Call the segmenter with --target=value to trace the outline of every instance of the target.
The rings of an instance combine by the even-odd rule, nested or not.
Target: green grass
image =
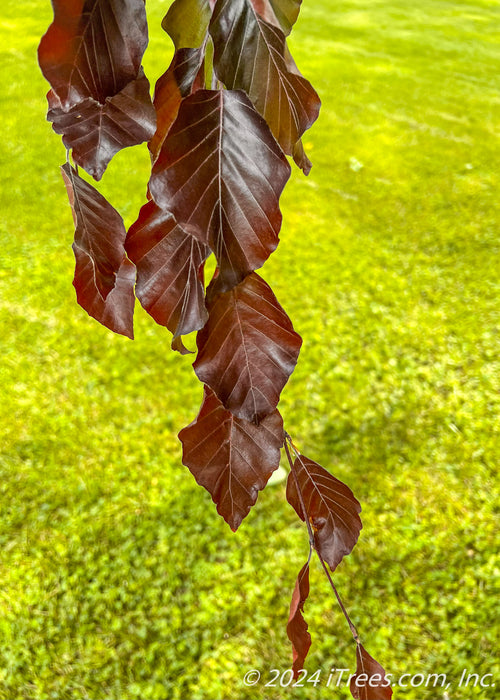
[[[448,673],[450,700],[495,699],[495,688],[457,688],[461,671],[500,674],[497,656],[498,486],[500,383],[499,348],[499,114],[498,49],[500,18],[496,1],[306,0],[291,43],[297,62],[324,99],[321,118],[305,140],[315,167],[307,180],[296,171],[283,197],[284,224],[279,248],[265,266],[265,274],[305,340],[299,363],[280,403],[288,429],[304,451],[349,484],[362,502],[364,527],[359,544],[334,576],[367,648],[392,674]],[[5,1],[1,11],[2,120],[0,250],[1,343],[0,698],[122,700],[330,698],[348,696],[348,691],[324,687],[330,668],[355,668],[349,632],[316,565],[306,612],[313,639],[307,670],[322,669],[323,686],[290,689],[243,686],[243,674],[252,668],[285,670],[291,662],[285,628],[291,591],[307,550],[306,533],[285,501],[283,484],[268,487],[236,535],[219,519],[209,497],[182,466],[176,433],[196,415],[202,393],[187,359],[169,352],[169,334],[136,309],[136,342],[113,336],[76,306],[72,286],[71,217],[58,167],[66,159],[63,147],[44,120],[46,84],[37,70],[35,48],[52,17],[48,0]],[[130,224],[143,200],[148,161],[145,147],[118,154],[101,186]],[[148,74],[156,80],[172,50],[159,25],[167,4],[148,0],[152,37],[145,61]],[[397,689],[395,698],[444,699],[443,689]]]

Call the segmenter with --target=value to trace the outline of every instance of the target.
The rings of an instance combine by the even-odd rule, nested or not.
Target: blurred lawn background
[[[395,698],[495,698],[495,689],[456,688],[461,671],[500,674],[497,653],[498,520],[499,392],[499,220],[500,15],[497,1],[449,2],[442,0],[306,0],[290,44],[298,65],[323,97],[322,115],[304,141],[315,166],[307,179],[296,171],[283,197],[282,242],[263,272],[305,339],[299,363],[280,404],[288,428],[303,451],[349,484],[362,502],[364,529],[354,552],[334,577],[368,650],[393,674],[448,673],[451,689],[398,689]],[[0,245],[1,337],[0,699],[253,699],[349,697],[346,689],[245,687],[241,680],[248,669],[287,669],[291,654],[285,630],[291,591],[307,551],[307,535],[284,498],[284,483],[268,487],[236,535],[220,520],[210,499],[182,465],[176,433],[196,416],[202,392],[187,359],[170,352],[168,333],[136,308],[136,342],[113,336],[76,306],[73,289],[72,220],[58,166],[65,160],[65,150],[45,119],[47,87],[36,64],[36,45],[53,17],[49,0],[3,1],[1,16],[2,187]],[[306,613],[313,639],[307,670],[354,668],[354,650],[349,632],[316,565]],[[144,146],[118,154],[99,186],[131,224],[144,200],[149,157]],[[171,43],[159,26],[169,2],[147,0],[152,35],[144,66],[153,83],[171,57]]]

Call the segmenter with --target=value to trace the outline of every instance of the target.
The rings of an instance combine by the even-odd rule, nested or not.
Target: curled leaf
[[[300,571],[296,581],[294,590],[291,601],[289,617],[287,628],[287,634],[292,644],[293,656],[293,668],[294,677],[297,677],[299,672],[303,667],[307,655],[311,645],[311,637],[308,631],[308,625],[303,616],[303,608],[309,594],[309,559]]]
[[[122,217],[98,191],[78,175],[75,169],[66,163],[61,168],[73,214],[75,225],[75,246],[86,254],[92,263],[95,286],[104,301],[114,287],[117,274],[122,265],[125,254],[124,244],[126,232]]]
[[[305,151],[301,140],[298,140],[294,146],[293,152],[292,156],[296,164],[303,172],[307,176],[311,172],[312,164]]]
[[[133,339],[133,318],[135,299],[134,293],[135,273],[135,266],[125,258],[117,273],[115,286],[104,300],[99,293],[95,283],[94,272],[92,261],[88,255],[73,244],[73,249],[76,261],[75,274],[73,282],[76,292],[78,303],[88,314],[110,330]]]
[[[136,295],[144,309],[160,324],[166,326],[174,336],[174,348],[184,353],[184,348],[178,339],[181,335],[190,333],[203,327],[209,317],[204,302],[204,288],[199,276],[199,270],[211,251],[206,246],[188,234],[178,225],[170,214],[160,209],[152,200],[141,208],[138,219],[129,229],[125,245],[128,255],[137,267]]]
[[[150,98],[148,81],[141,69],[140,77],[130,82],[118,93],[106,99],[103,104],[90,97],[83,100],[67,110],[63,108],[56,94],[51,90],[48,94],[49,109],[47,119],[53,123],[54,132],[63,135],[63,142],[67,149],[72,149],[73,160],[82,167],[96,180],[100,180],[112,157],[120,150],[150,140],[156,130],[156,114]]]

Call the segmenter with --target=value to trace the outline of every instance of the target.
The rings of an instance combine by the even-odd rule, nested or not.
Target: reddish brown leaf
[[[126,233],[123,221],[120,215],[98,191],[79,176],[74,168],[66,162],[61,168],[73,214],[75,225],[75,245],[81,250],[88,255],[93,265],[96,288],[104,301],[114,287],[116,275],[122,264],[125,253],[124,244]]]
[[[358,641],[356,652],[357,662],[356,674],[353,675],[350,682],[350,690],[352,695],[355,700],[391,700],[393,692],[389,680],[386,676],[384,668],[372,657],[368,653]]]
[[[182,99],[198,89],[202,88],[204,84],[203,61],[203,51],[199,49],[188,49],[184,48],[176,51],[168,69],[158,80],[155,87],[154,104],[157,115],[157,127],[156,132],[148,145],[154,162],[157,158],[167,134],[176,118]]]
[[[217,76],[228,88],[244,90],[262,115],[285,153],[292,155],[296,144],[305,130],[311,126],[318,116],[320,105],[319,98],[309,82],[300,75],[287,49],[285,35],[280,29],[260,16],[255,8],[254,0],[218,0],[210,25],[210,32],[215,45],[214,63]]]
[[[242,91],[212,90],[200,90],[183,100],[177,118],[168,134],[152,171],[150,190],[154,199],[160,207],[171,212],[178,223],[188,232],[209,245],[216,255],[220,267],[219,290],[224,291],[240,283],[248,273],[261,266],[276,247],[281,223],[281,213],[278,205],[281,192],[290,174],[290,167],[261,116],[255,110],[247,96]]]
[[[287,628],[287,634],[292,644],[293,654],[293,668],[294,677],[297,677],[299,672],[303,667],[307,655],[311,645],[311,637],[308,631],[308,625],[303,616],[303,608],[309,594],[309,560],[300,571],[297,579],[291,601],[289,617]]]
[[[57,96],[52,90],[48,94],[49,109],[47,119],[52,122],[54,130],[63,136],[63,142],[67,149],[72,149],[72,156],[75,162],[82,167],[96,180],[100,180],[112,157],[121,149],[147,141],[153,136],[156,126],[156,114],[150,98],[148,81],[141,70],[140,78],[127,84],[123,90],[112,97],[106,98],[105,103],[101,104],[92,98],[88,98],[80,102],[67,111],[63,109]]]
[[[117,94],[130,82],[137,78],[142,57],[148,42],[147,24],[144,0],[52,0],[55,18],[39,44],[38,54],[41,70],[59,99],[63,109],[67,110],[86,98],[92,98],[101,104],[105,103],[106,98]]]
[[[128,255],[137,267],[136,295],[143,307],[158,323],[167,327],[174,334],[174,340],[179,336],[202,328],[208,318],[208,314],[204,304],[204,288],[198,274],[200,267],[209,255],[209,249],[178,226],[171,215],[161,210],[154,202],[150,201],[142,207],[137,220],[129,229],[125,245]],[[175,349],[181,349],[176,343]]]
[[[162,22],[162,27],[169,35],[173,40],[176,50],[184,48],[200,48],[206,36],[211,15],[211,3],[207,0],[174,0]]]
[[[267,417],[258,425],[235,417],[231,412],[226,410],[211,390],[206,386],[204,400],[197,419],[179,433],[179,437],[183,444],[183,464],[188,467],[198,483],[206,488],[210,493],[219,513],[235,532],[257,500],[258,492],[264,488],[270,476],[279,466],[280,452],[283,442],[283,422],[277,410]]]
[[[280,305],[268,284],[253,272],[243,282],[228,292],[216,295],[209,302],[209,320],[197,336],[198,356],[193,366],[199,379],[211,387],[227,409],[240,418],[257,422],[275,410],[282,390],[296,364],[301,345],[301,338],[293,329],[292,323]]]
[[[308,517],[313,528],[315,548],[330,567],[333,572],[344,556],[350,553],[357,541],[362,525],[359,516],[362,508],[350,489],[318,464],[302,455],[295,459],[293,470],[288,476],[286,498],[303,521],[304,518],[293,471],[297,477]]]
[[[134,294],[135,268],[131,262],[124,258],[121,266],[117,273],[115,286],[104,301],[95,285],[94,268],[91,258],[73,243],[73,248],[76,261],[75,274],[73,284],[75,288],[78,302],[86,311],[89,315],[114,332],[122,334],[133,339],[133,316],[135,300]]]

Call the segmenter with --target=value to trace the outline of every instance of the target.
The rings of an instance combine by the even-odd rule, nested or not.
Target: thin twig
[[[291,468],[291,472],[294,480],[302,510],[303,516],[307,526],[309,537],[310,546],[312,549],[316,549],[315,545],[314,536],[312,529],[311,524],[307,515],[307,512],[298,480],[294,467],[290,452],[287,443],[288,440],[292,444],[288,433],[285,433],[285,441],[284,445],[286,454]]]
[[[323,558],[316,546],[311,524],[308,516],[299,482],[287,442],[289,444],[298,459],[305,469],[305,466],[302,461],[301,455],[295,446],[289,434],[285,430],[285,440],[284,444],[285,450],[291,469],[302,511],[307,527],[309,536],[310,548],[314,549],[319,559],[342,612],[349,626],[352,635],[356,643],[359,643],[359,636],[355,626],[352,621],[344,605],[336,587],[333,582],[331,575]]]

